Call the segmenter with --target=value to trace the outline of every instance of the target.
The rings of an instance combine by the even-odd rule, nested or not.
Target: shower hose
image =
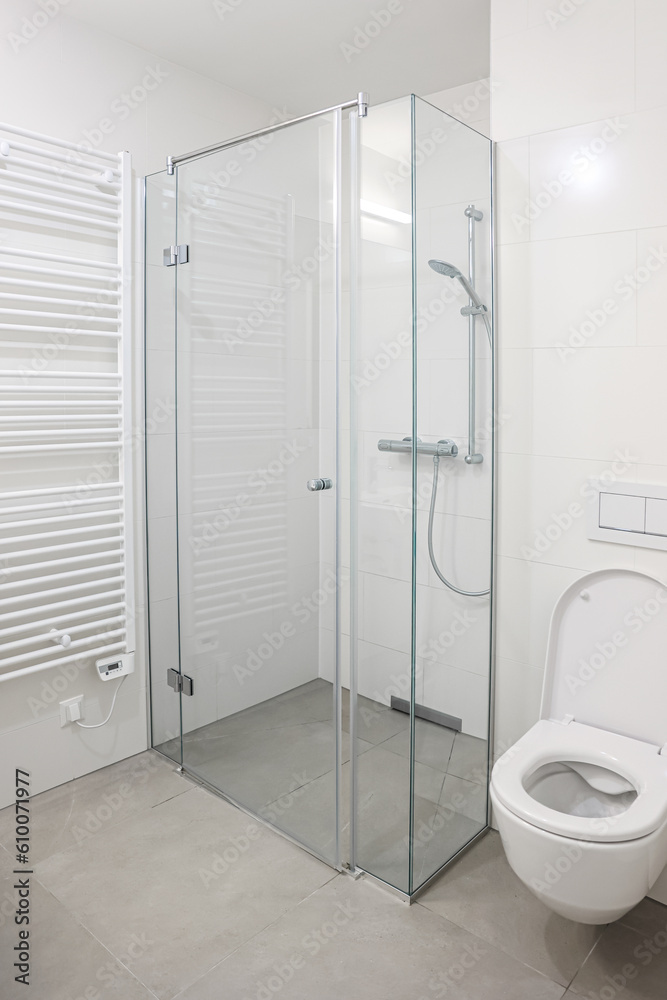
[[[456,586],[445,577],[438,567],[435,555],[433,543],[433,526],[438,484],[440,456],[434,454],[433,458],[434,468],[433,483],[429,514],[428,529],[428,547],[430,559],[432,566],[440,580],[451,590],[463,596],[472,597],[482,597],[490,594],[490,589],[479,591],[468,591]]]

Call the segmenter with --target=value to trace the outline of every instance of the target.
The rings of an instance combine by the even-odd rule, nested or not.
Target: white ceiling
[[[105,30],[118,37],[275,106],[288,108],[291,113],[303,113],[352,99],[360,89],[368,91],[374,104],[414,92],[423,96],[489,76],[489,0],[71,0],[65,8],[69,15]],[[373,20],[373,12],[394,11],[385,27],[370,29],[368,44],[352,52],[341,47],[355,45],[355,31]]]

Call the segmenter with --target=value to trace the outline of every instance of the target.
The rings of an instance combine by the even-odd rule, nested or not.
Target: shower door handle
[[[333,486],[333,481],[328,478],[318,478],[309,480],[306,485],[309,491],[313,492],[331,489]]]

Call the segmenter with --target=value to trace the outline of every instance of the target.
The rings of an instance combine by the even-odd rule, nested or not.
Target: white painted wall
[[[2,93],[2,116],[5,122],[73,141],[90,141],[96,148],[131,151],[136,178],[163,168],[166,154],[187,150],[267,123],[273,111],[266,105],[70,18],[64,5],[47,16],[37,4],[23,0],[5,0],[0,11],[0,89]],[[145,619],[142,410],[143,364],[142,323],[142,260],[140,204],[136,197],[134,227],[137,236],[133,256],[136,307],[132,333],[136,380],[132,388],[135,403],[136,481],[135,535],[138,553],[136,572],[138,654],[136,671],[123,686],[111,723],[101,729],[87,732],[75,727],[60,729],[57,700],[83,692],[89,718],[96,720],[106,715],[115,684],[103,685],[94,677],[81,677],[60,694],[53,691],[51,672],[3,684],[0,693],[0,807],[10,801],[14,767],[26,767],[33,772],[32,789],[35,793],[140,751],[147,746]],[[41,707],[29,701],[30,697],[42,702]]]
[[[537,720],[549,616],[559,592],[585,572],[609,566],[633,567],[667,580],[667,552],[591,541],[585,537],[583,486],[588,476],[605,473],[630,481],[667,483],[667,398],[664,388],[667,354],[664,302],[667,291],[667,259],[651,272],[645,263],[654,251],[667,247],[667,188],[664,182],[665,140],[667,120],[667,10],[660,0],[589,0],[584,4],[559,5],[538,0],[492,0],[492,137],[498,141],[499,404],[505,419],[499,431],[500,469],[498,561],[497,700],[497,750],[512,744]],[[667,903],[667,875],[652,894]],[[650,692],[628,692],[628,697],[650,697]],[[604,302],[611,302],[613,311],[604,319]]]

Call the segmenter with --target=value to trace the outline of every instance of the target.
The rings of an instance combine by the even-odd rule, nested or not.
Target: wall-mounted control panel
[[[591,478],[590,483],[596,493],[588,507],[587,536],[593,539],[667,550],[667,486],[615,482],[611,484]]]
[[[107,658],[96,661],[96,667],[101,680],[106,681],[132,673],[134,670],[134,653],[121,654],[111,655]]]

